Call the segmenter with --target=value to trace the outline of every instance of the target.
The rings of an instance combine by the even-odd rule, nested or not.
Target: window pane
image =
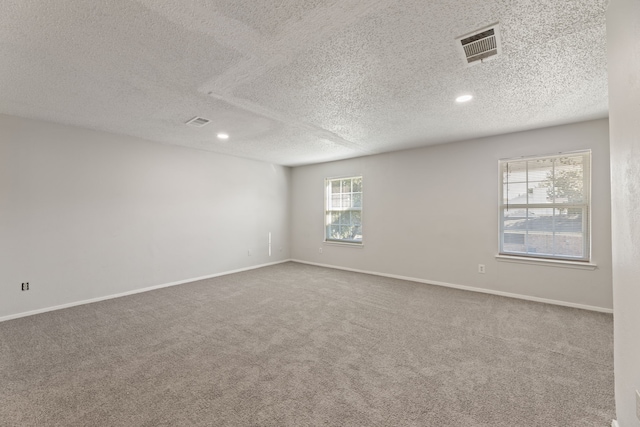
[[[554,183],[556,199],[556,203],[581,203],[584,199],[584,192],[583,157],[571,156],[573,157],[562,157],[556,160],[555,180]]]
[[[537,254],[548,256],[554,255],[554,209],[530,209],[527,224],[528,233],[527,244],[527,252]]]
[[[537,159],[528,162],[528,182],[551,182],[553,179],[553,167],[554,163],[553,159]]]
[[[354,225],[361,225],[361,212],[359,211],[352,211],[351,214],[351,220]]]
[[[352,201],[353,207],[358,207],[358,208],[362,207],[362,194],[360,193],[354,193],[352,196]]]
[[[526,183],[510,183],[507,185],[505,184],[503,189],[504,203],[517,204],[527,204],[527,187]]]
[[[331,212],[330,214],[330,218],[331,224],[339,224],[340,212]]]
[[[583,213],[581,208],[579,209],[555,209],[555,239],[556,253],[571,257],[575,257],[580,258],[584,256],[584,243],[583,220]]]
[[[344,240],[355,241],[361,241],[362,239],[361,227],[352,225],[341,225],[340,228],[339,238]]]
[[[340,193],[340,180],[335,180],[331,181],[331,193],[334,194]]]
[[[342,206],[343,208],[347,208],[352,207],[351,204],[351,194],[342,194]]]
[[[511,161],[503,163],[502,168],[502,179],[504,183],[509,183],[526,182],[526,161]]]
[[[510,216],[506,215],[509,213],[505,209],[503,213],[503,251],[508,252],[523,253],[527,252],[526,242],[527,226],[527,214],[526,210],[522,210],[518,215]]]
[[[353,192],[362,192],[362,178],[354,178],[352,181],[353,188],[352,189]]]
[[[503,219],[503,251],[508,252],[557,257],[580,258],[584,257],[584,243],[583,208],[571,209],[562,209],[546,208],[544,209],[526,209],[517,216],[508,216],[505,208]]]
[[[342,181],[342,187],[341,192],[344,193],[350,193],[351,191],[351,180],[349,179],[345,179],[343,180]]]
[[[350,216],[350,212],[348,211],[344,212],[341,212],[340,214],[340,218],[339,223],[343,225],[348,225],[351,223]]]
[[[341,206],[340,200],[341,201],[340,195],[332,195],[331,198],[330,209],[334,209],[342,207]]]
[[[330,229],[330,236],[328,236],[332,239],[340,239],[340,226],[336,225],[332,225]]]
[[[549,203],[553,203],[554,199],[554,193],[552,181],[546,182],[529,182],[527,190],[528,194],[528,202],[526,203],[532,204]]]
[[[353,240],[353,226],[349,225],[341,225],[341,237],[342,239]]]

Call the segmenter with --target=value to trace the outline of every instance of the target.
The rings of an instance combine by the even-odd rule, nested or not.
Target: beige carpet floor
[[[0,323],[0,426],[413,426],[570,427],[609,426],[614,416],[612,319],[610,315],[294,263],[293,262]]]

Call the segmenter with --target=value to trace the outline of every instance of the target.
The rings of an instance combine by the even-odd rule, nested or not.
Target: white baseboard
[[[579,304],[524,295],[491,290],[468,286],[404,276],[350,268],[311,262],[295,259],[288,259],[279,261],[252,266],[179,281],[172,282],[105,296],[63,304],[59,305],[0,317],[0,322],[38,314],[106,300],[151,291],[157,289],[184,284],[250,270],[279,264],[292,261],[304,264],[374,275],[434,285],[465,290],[502,296],[545,303],[606,313],[613,313],[612,309]],[[618,427],[617,423],[614,419],[611,427]]]
[[[618,424],[617,420],[612,420],[612,422],[611,427],[619,427],[619,422]]]
[[[417,278],[371,271],[355,269],[326,264],[317,263],[294,259],[289,260],[291,261],[311,265],[361,273],[410,281],[434,285],[470,291],[507,297],[538,302],[575,308],[606,313],[613,313],[612,309],[568,302],[518,294],[492,290],[431,280]]]
[[[199,277],[152,286],[111,295],[73,302],[55,306],[0,317],[0,322],[38,314],[72,307],[126,296],[150,291],[163,288],[184,284],[231,274],[260,268],[292,261],[290,258],[285,260],[279,261],[252,266],[213,274]]]

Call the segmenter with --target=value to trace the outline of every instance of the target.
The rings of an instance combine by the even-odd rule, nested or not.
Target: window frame
[[[592,153],[589,149],[566,152],[559,152],[542,155],[523,156],[519,157],[499,159],[498,166],[498,251],[497,257],[527,260],[534,262],[541,261],[591,265],[592,255],[592,220],[591,216],[592,196]],[[504,211],[506,207],[516,209],[557,209],[578,208],[583,209],[582,222],[582,231],[583,243],[582,247],[583,257],[565,256],[554,254],[550,255],[542,253],[528,252],[504,251]],[[585,157],[582,164],[583,184],[583,203],[531,203],[517,204],[505,203],[504,194],[503,164],[511,162],[522,162],[536,160],[548,160],[579,155]]]
[[[327,244],[331,244],[351,246],[362,247],[364,242],[363,223],[364,200],[363,181],[364,183],[363,175],[347,175],[343,176],[325,177],[324,184],[324,210],[323,219],[324,223],[323,228],[323,242]],[[360,240],[344,239],[339,239],[331,238],[328,231],[330,228],[331,224],[327,217],[333,212],[346,212],[356,211],[360,212],[360,229],[362,238]],[[347,209],[339,208],[340,209],[331,208],[330,199],[332,194],[331,189],[331,183],[335,181],[359,179],[361,180],[360,203],[360,207],[354,207],[352,206]],[[349,194],[355,194],[352,190]],[[337,194],[346,194],[341,192]]]

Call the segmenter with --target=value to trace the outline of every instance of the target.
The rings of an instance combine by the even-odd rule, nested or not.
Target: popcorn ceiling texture
[[[288,165],[300,165],[604,117],[608,115],[605,18],[606,0],[485,0],[376,0],[272,0],[94,1],[5,0],[0,18],[0,113],[40,119],[141,137],[152,140]],[[502,27],[503,55],[485,64],[465,68],[454,45],[456,37],[498,21]],[[183,123],[197,114],[214,122],[198,130]],[[461,106],[452,102],[460,93],[473,93],[475,100]],[[218,131],[230,132],[231,138],[223,143],[214,137]]]

